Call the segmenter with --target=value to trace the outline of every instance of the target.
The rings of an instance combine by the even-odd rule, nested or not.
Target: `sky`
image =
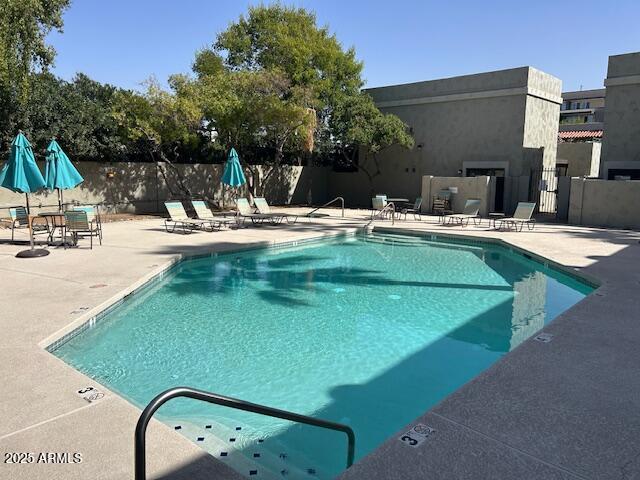
[[[562,79],[564,91],[603,87],[609,55],[640,51],[640,0],[565,1],[553,0],[524,1],[388,0],[330,0],[304,1],[281,1],[315,11],[320,25],[327,25],[345,47],[355,47],[358,59],[364,62],[364,78],[368,87],[421,81],[530,65]],[[97,80],[126,88],[142,89],[142,83],[152,75],[163,83],[171,73],[188,73],[196,51],[212,43],[217,35],[256,2],[221,0],[74,0],[65,14],[64,33],[51,33],[48,40],[58,50],[54,72],[66,79],[71,79],[76,72],[82,72]]]

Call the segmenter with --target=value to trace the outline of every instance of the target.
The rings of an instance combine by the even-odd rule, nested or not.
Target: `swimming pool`
[[[115,309],[94,325],[55,349],[54,354],[141,407],[166,388],[184,385],[350,425],[356,432],[356,459],[363,457],[390,436],[499,359],[540,328],[593,290],[574,278],[500,246],[402,235],[374,234],[283,248],[258,250],[185,261],[177,265],[169,274]],[[177,400],[160,409],[158,417],[249,478],[332,478],[344,467],[346,444],[344,435],[188,400]]]

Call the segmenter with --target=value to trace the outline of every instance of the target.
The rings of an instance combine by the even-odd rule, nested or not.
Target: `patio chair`
[[[446,216],[453,213],[451,209],[451,191],[447,189],[439,191],[433,198],[433,202],[432,207],[433,213],[439,216],[439,220],[444,224],[446,220]]]
[[[268,220],[273,225],[280,223],[283,219],[282,215],[274,214],[269,214],[255,213],[251,208],[250,204],[246,198],[239,198],[236,200],[236,204],[238,212],[238,216],[246,219],[247,218],[251,220],[255,224],[261,224]]]
[[[72,208],[73,211],[85,211],[87,214],[87,218],[89,222],[94,222],[97,228],[99,233],[100,241],[102,240],[103,236],[101,217],[99,213],[99,209],[97,205],[74,205]]]
[[[258,213],[266,215],[275,215],[280,216],[289,223],[296,223],[299,215],[285,213],[281,212],[272,212],[271,208],[265,198],[261,197],[257,197],[253,199],[258,212]]]
[[[519,202],[512,217],[497,219],[498,225],[497,229],[501,229],[503,224],[506,224],[509,229],[512,225],[516,231],[522,231],[525,224],[527,224],[528,230],[533,230],[535,227],[535,220],[532,216],[536,206],[536,202]]]
[[[72,210],[64,213],[65,223],[64,229],[66,233],[70,233],[72,237],[74,246],[77,246],[79,237],[90,236],[90,247],[92,250],[93,242],[93,237],[98,237],[101,246],[102,243],[96,220],[90,221],[89,222],[87,212],[83,210],[78,211]],[[66,242],[63,241],[63,245],[66,250]]]
[[[398,212],[398,218],[400,215],[404,215],[404,220],[406,220],[409,213],[413,214],[414,220],[421,220],[421,216],[420,212],[422,203],[422,197],[417,197],[412,207],[408,206],[402,209]]]
[[[29,225],[28,215],[25,207],[15,207],[9,208],[10,219],[1,219],[2,222],[9,223],[11,228],[11,240],[13,243],[16,229],[24,228],[28,229]],[[45,223],[32,222],[32,230],[34,235],[45,233],[49,236],[49,229],[47,224]]]
[[[215,221],[192,219],[187,215],[181,202],[179,201],[165,201],[164,203],[170,218],[164,220],[165,229],[169,233],[175,232],[176,228],[181,227],[183,234],[190,233],[196,229],[206,230],[209,224],[212,232],[217,225],[218,230],[221,224]]]
[[[473,220],[475,225],[477,226],[480,219],[479,215],[479,211],[481,202],[479,199],[467,199],[462,213],[456,214],[447,215],[446,217],[450,223],[456,223],[463,227],[468,225],[470,220]]]
[[[228,226],[232,224],[239,225],[241,219],[236,214],[233,218],[233,220],[223,214],[215,215],[207,205],[205,201],[199,200],[191,200],[192,206],[196,214],[197,220],[221,222],[221,225]]]

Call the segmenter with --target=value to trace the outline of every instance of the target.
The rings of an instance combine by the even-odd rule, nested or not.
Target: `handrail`
[[[383,214],[382,213],[386,210],[391,210],[392,212],[392,217],[391,215],[392,221],[392,225],[396,224],[395,223],[395,206],[394,202],[388,202],[377,214],[378,216]],[[372,212],[371,221],[375,220],[374,219],[374,217],[375,211]],[[392,209],[388,208],[392,206]]]
[[[348,440],[347,469],[353,464],[355,449],[355,435],[352,429],[346,425],[306,416],[265,406],[188,387],[176,387],[165,391],[154,398],[141,413],[135,429],[135,480],[146,480],[146,430],[149,422],[156,411],[164,404],[173,398],[184,397],[241,410],[269,416],[346,433]]]
[[[314,209],[306,214],[305,216],[309,217],[315,212],[322,208],[324,208],[328,206],[338,200],[340,200],[341,204],[341,208],[342,212],[341,217],[345,218],[344,217],[344,198],[340,196],[339,196],[324,204]]]

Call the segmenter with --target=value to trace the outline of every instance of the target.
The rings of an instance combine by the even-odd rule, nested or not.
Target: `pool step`
[[[282,446],[277,444],[274,440],[262,436],[246,425],[238,425],[232,428],[216,423],[207,423],[188,421],[175,423],[174,428],[200,446],[217,459],[224,462],[249,479],[290,479],[311,480],[331,477],[322,474],[319,469],[310,462],[305,460],[298,452],[291,454]],[[295,458],[298,464],[310,465],[302,468],[291,462]]]

